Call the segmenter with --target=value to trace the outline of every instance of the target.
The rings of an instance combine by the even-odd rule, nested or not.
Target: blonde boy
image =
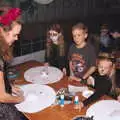
[[[79,23],[77,24],[72,27],[72,31],[73,39],[74,43],[71,46],[69,50],[68,58],[69,58],[70,77],[70,79],[78,81],[81,81],[81,79],[86,79],[94,72],[96,67],[95,68],[96,64],[96,57],[95,52],[92,46],[92,45],[87,42],[88,33],[88,29],[83,23]]]

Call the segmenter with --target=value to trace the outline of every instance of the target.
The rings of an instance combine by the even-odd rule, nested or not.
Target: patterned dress
[[[0,103],[0,120],[27,120],[27,119],[22,113],[18,111],[14,105],[16,104],[10,103]],[[6,91],[7,93],[11,94],[12,92],[11,86],[9,80],[7,78],[7,64],[2,58],[1,56],[0,59],[0,72],[1,70],[4,74],[4,80]]]

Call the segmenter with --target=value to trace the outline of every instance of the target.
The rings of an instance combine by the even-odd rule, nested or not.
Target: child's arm
[[[73,72],[72,69],[73,69],[72,65],[72,61],[69,61],[69,66],[70,72],[70,76],[73,76]]]
[[[95,93],[93,94],[88,98],[82,102],[79,103],[79,108],[80,110],[84,107],[92,103],[93,102],[94,102],[100,98],[100,97],[104,94],[99,91],[95,91]]]
[[[95,72],[96,68],[97,67],[93,66],[89,68],[85,74],[84,73],[83,79],[87,79],[91,74]]]
[[[102,96],[109,92],[111,88],[111,84],[109,80],[105,80],[107,79],[102,77],[102,80],[100,79],[98,77],[97,80],[99,79],[99,81],[100,81],[102,82],[97,82],[99,83],[95,82],[95,90],[94,95],[93,93],[90,97],[83,101],[83,105],[86,106],[91,103],[96,101],[97,100]]]
[[[95,84],[95,79],[91,76],[89,76],[87,80],[87,84],[90,85],[94,86]]]
[[[104,91],[95,91],[94,94],[93,93],[90,97],[83,101],[83,105],[86,106],[91,103],[96,101],[97,100],[106,93],[102,92]]]

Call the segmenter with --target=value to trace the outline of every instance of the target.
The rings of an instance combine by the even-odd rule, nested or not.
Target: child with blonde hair
[[[86,106],[91,103],[96,101],[97,100],[102,96],[109,93],[110,92],[112,87],[111,76],[113,74],[114,64],[114,57],[111,55],[107,53],[101,53],[99,56],[97,64],[97,71],[93,74],[87,79],[87,84],[92,85],[95,89],[95,90],[94,94],[93,94],[85,100],[82,102],[80,102],[80,109],[85,106]]]

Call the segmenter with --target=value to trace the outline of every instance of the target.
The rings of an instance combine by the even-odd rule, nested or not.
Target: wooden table
[[[24,113],[26,117],[30,120],[71,120],[74,116],[79,115],[85,115],[86,111],[89,106],[86,107],[81,110],[82,111],[76,110],[74,109],[74,105],[72,104],[66,104],[62,109],[59,105],[55,106],[51,106],[39,112],[30,114],[28,113]],[[32,67],[39,66],[43,65],[42,64],[38,62],[34,61],[31,61],[24,63],[16,66],[16,70],[17,68],[20,72],[20,75],[18,79],[14,82],[17,84],[27,84],[29,83],[25,81],[24,76],[24,72],[28,69]],[[52,87],[56,90],[57,90],[64,87],[66,88],[67,87],[69,83],[68,81],[68,77],[66,76],[64,76],[59,82],[48,85]],[[104,96],[100,99],[111,99],[111,98],[107,96]],[[86,99],[81,96],[80,97],[81,100]]]

